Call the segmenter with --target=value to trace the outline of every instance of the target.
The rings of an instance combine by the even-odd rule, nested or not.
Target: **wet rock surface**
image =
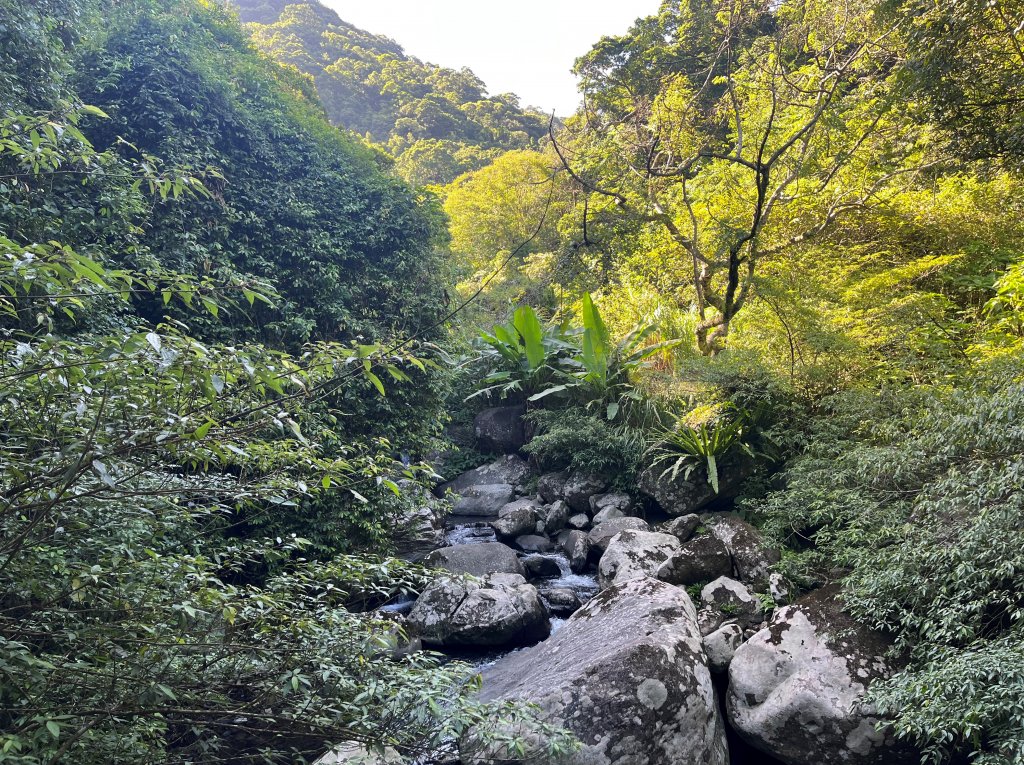
[[[653,576],[668,557],[679,548],[679,543],[675,536],[647,531],[626,529],[620,532],[613,537],[601,558],[598,569],[598,581],[601,589],[633,578]]]
[[[429,567],[443,569],[455,574],[464,574],[481,577],[494,573],[508,573],[524,575],[525,570],[514,550],[503,544],[492,542],[485,542],[474,544],[465,544],[441,548],[434,551],[425,557],[423,563]]]

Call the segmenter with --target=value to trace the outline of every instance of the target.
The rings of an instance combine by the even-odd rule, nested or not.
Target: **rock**
[[[590,517],[586,513],[581,513],[572,516],[568,519],[567,524],[570,528],[581,530],[588,529],[591,525]]]
[[[713,672],[720,673],[727,671],[737,648],[741,645],[744,639],[744,631],[741,625],[735,622],[727,622],[720,627],[703,638],[703,644],[709,667]]]
[[[552,587],[550,588],[542,588],[539,593],[552,614],[559,616],[569,616],[581,607],[581,602],[577,594],[569,588]]]
[[[567,478],[567,474],[563,472],[543,474],[538,480],[537,490],[540,497],[546,504],[551,504],[564,498],[564,490]]]
[[[696,514],[689,514],[675,518],[660,525],[657,530],[663,533],[667,533],[677,537],[682,542],[688,542],[700,524],[700,517]]]
[[[436,496],[443,497],[448,492],[461,495],[469,488],[473,486],[507,484],[523,493],[526,485],[531,479],[533,472],[527,463],[521,458],[516,455],[506,455],[490,463],[466,472],[448,482],[440,484],[435,490]]]
[[[895,669],[885,657],[891,643],[883,636],[867,629],[842,611],[838,600],[839,588],[833,584],[777,611],[770,623],[737,649],[729,668],[727,707],[734,729],[753,746],[789,765],[892,765],[917,761],[887,734],[874,730],[878,719],[873,709],[862,701],[870,681],[889,676]]]
[[[611,505],[599,511],[593,516],[592,521],[593,525],[597,525],[611,519],[626,517],[626,514],[619,508],[613,505]]]
[[[760,591],[765,591],[768,587],[771,567],[781,559],[780,552],[767,544],[758,530],[733,514],[716,514],[708,516],[704,519],[711,533],[721,541],[730,553],[737,578]]]
[[[560,547],[568,559],[571,570],[575,573],[581,573],[586,569],[590,550],[590,542],[587,534],[578,530],[573,530],[566,533],[565,538],[558,541]]]
[[[652,576],[669,556],[679,548],[680,543],[674,536],[647,531],[627,529],[619,532],[610,541],[606,550],[600,560],[598,571],[599,586],[603,589],[630,579]]]
[[[567,503],[561,500],[557,500],[548,507],[543,518],[545,527],[545,532],[549,534],[555,534],[562,530],[566,525],[568,521],[570,511]]]
[[[515,539],[515,545],[524,552],[541,553],[551,552],[554,548],[553,544],[548,538],[534,534],[521,535]]]
[[[503,544],[495,542],[470,544],[441,548],[430,553],[423,561],[424,566],[444,569],[455,574],[465,574],[480,577],[495,573],[505,573],[525,575],[525,570],[514,550]]]
[[[522,498],[508,503],[498,510],[498,517],[501,518],[515,511],[523,509],[530,509],[539,515],[540,506],[534,500],[527,498]]]
[[[407,503],[407,508],[397,520],[395,524],[394,538],[399,551],[424,553],[441,545],[444,539],[445,517],[448,511],[447,503],[434,497],[425,487],[409,479],[402,479],[398,484]]]
[[[499,540],[509,540],[535,531],[537,522],[537,514],[530,505],[512,510],[496,520],[489,522]]]
[[[474,432],[478,448],[483,452],[500,453],[504,454],[516,452],[527,443],[526,432],[522,418],[525,413],[525,406],[520,405],[486,408],[476,415],[474,422]]]
[[[607,480],[600,476],[586,473],[573,473],[567,478],[563,490],[564,498],[571,509],[578,513],[587,513],[590,509],[590,499],[593,495],[601,493],[607,485]]]
[[[314,762],[314,765],[400,765],[406,761],[396,750],[387,746],[381,754],[362,744],[354,742],[347,742],[337,746]]]
[[[538,554],[533,554],[528,556],[522,561],[527,573],[530,578],[536,578],[557,577],[562,573],[557,562],[550,557]]]
[[[488,646],[521,645],[545,638],[550,633],[550,624],[536,588],[518,574],[496,574],[485,578],[481,583],[461,578],[445,577],[434,581],[424,590],[406,619],[409,630],[419,636],[425,644],[440,646]]]
[[[790,591],[783,575],[777,572],[774,572],[769,575],[769,579],[768,583],[769,593],[776,605],[785,605],[789,603],[790,599]]]
[[[718,462],[719,484],[719,494],[716,495],[708,480],[706,464],[699,464],[687,475],[685,471],[680,471],[673,480],[671,472],[666,473],[662,467],[649,468],[643,471],[639,478],[639,487],[642,492],[653,499],[668,515],[679,516],[697,512],[717,499],[734,497],[743,481],[751,474],[753,466],[751,460],[743,455],[731,455]]]
[[[628,517],[613,519],[600,524],[589,532],[588,538],[593,549],[602,552],[607,548],[608,544],[615,535],[624,530],[634,530],[649,531],[648,523],[638,518]]]
[[[487,702],[517,701],[537,704],[548,723],[568,729],[582,742],[582,750],[564,761],[579,765],[728,765],[728,756],[724,730],[695,622],[694,608],[685,591],[648,578],[630,580],[604,590],[569,618],[561,629],[543,643],[506,656],[484,670],[480,700]],[[552,763],[545,753],[545,741],[529,737],[523,757],[503,749],[499,743],[485,748],[468,735],[461,743],[462,761],[468,765],[498,762]]]
[[[595,523],[597,523],[596,516],[603,512],[608,512],[614,509],[619,512],[619,516],[610,515],[609,517],[620,517],[630,515],[634,504],[632,498],[627,494],[623,492],[614,492],[610,493],[595,495],[590,498],[590,509],[591,515],[595,517]]]
[[[705,586],[701,591],[701,600],[704,607],[714,610],[746,627],[760,624],[764,619],[763,607],[759,599],[754,595],[741,583],[728,577],[722,576]]]
[[[710,535],[704,535],[695,538],[684,544],[664,563],[657,573],[657,578],[672,584],[683,586],[704,582],[732,573],[732,563],[727,549],[719,539]]]
[[[480,484],[466,487],[454,500],[451,514],[457,516],[484,517],[496,517],[501,508],[507,504],[514,496],[514,487],[509,484]]]

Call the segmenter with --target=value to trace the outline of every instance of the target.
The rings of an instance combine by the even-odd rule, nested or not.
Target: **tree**
[[[580,188],[636,220],[659,227],[691,268],[693,297],[699,320],[695,332],[699,351],[712,356],[724,347],[731,323],[751,297],[765,233],[776,210],[798,193],[823,193],[876,127],[893,102],[886,78],[895,56],[887,45],[895,30],[876,23],[871,2],[847,3],[840,10],[827,2],[781,3],[746,0],[693,0],[665,3],[657,17],[642,20],[624,38],[607,38],[576,63],[586,100],[584,112],[556,144],[562,162]],[[865,121],[862,107],[855,133],[846,122],[858,100],[872,112]],[[845,143],[839,151],[832,143],[837,137]]]

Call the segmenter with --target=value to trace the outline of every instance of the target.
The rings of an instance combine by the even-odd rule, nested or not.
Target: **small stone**
[[[580,513],[572,516],[568,519],[567,523],[570,528],[581,530],[589,528],[591,524],[590,517],[584,513]]]
[[[568,521],[570,510],[567,504],[561,500],[555,500],[546,510],[544,516],[545,531],[549,534],[553,534],[558,532],[565,527]]]
[[[688,514],[671,520],[661,525],[658,529],[660,532],[671,534],[684,543],[690,540],[694,532],[700,524],[700,517],[696,514]]]

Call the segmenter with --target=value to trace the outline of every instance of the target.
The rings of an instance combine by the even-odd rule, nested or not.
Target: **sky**
[[[573,62],[603,36],[624,33],[636,18],[653,14],[661,3],[657,0],[322,0],[346,21],[370,32],[392,38],[405,48],[406,53],[425,61],[456,69],[467,66],[486,83],[490,95],[510,91],[521,97],[521,103],[566,116],[573,112],[579,101],[575,79],[571,72]]]

